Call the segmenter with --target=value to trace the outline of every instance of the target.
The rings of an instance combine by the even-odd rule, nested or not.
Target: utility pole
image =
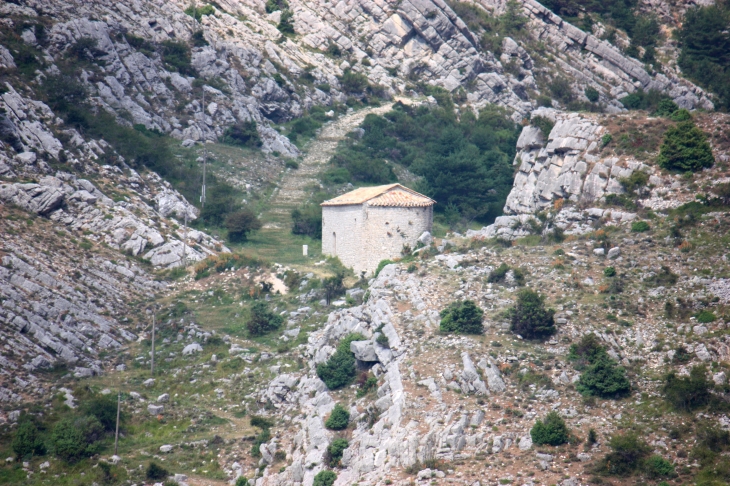
[[[205,120],[205,109],[206,111],[205,102],[205,90],[203,85],[202,102],[203,128],[203,144],[204,148],[203,163],[203,177],[202,192],[200,201],[201,203],[201,207],[204,207],[206,200],[206,177],[207,155],[207,148],[205,136],[205,129],[207,128],[207,124]]]
[[[184,219],[184,228],[183,247],[182,264],[185,269],[187,265],[186,252],[186,242],[188,234],[188,231],[187,226],[188,218],[187,209],[185,210]]]
[[[154,373],[155,351],[155,337],[156,315],[156,311],[153,305],[153,318],[152,331],[151,348],[152,352],[151,357],[152,355],[151,364],[151,374],[154,378]]]
[[[118,391],[118,402],[117,406],[116,425],[115,436],[114,451],[114,455],[117,456],[118,446],[119,427],[120,417],[121,391]]]

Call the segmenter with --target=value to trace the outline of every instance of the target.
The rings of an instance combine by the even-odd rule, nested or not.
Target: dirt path
[[[309,195],[308,187],[318,183],[317,176],[324,166],[334,154],[338,143],[351,131],[359,126],[367,115],[371,113],[381,115],[389,111],[393,103],[389,103],[375,108],[369,108],[353,112],[325,125],[321,130],[316,139],[312,140],[306,149],[306,153],[297,170],[288,170],[284,175],[278,189],[273,192],[270,201],[269,209],[263,213],[261,219],[266,222],[264,229],[270,231],[290,231],[291,219],[290,215],[292,210],[306,203]]]

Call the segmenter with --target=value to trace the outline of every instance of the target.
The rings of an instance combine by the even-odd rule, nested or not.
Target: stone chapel
[[[432,230],[434,200],[399,184],[395,183],[381,186],[359,188],[322,203],[322,251],[324,255],[338,257],[344,265],[353,269],[358,276],[362,271],[369,275],[374,272],[381,260],[400,257],[404,246],[415,248],[419,236]]]

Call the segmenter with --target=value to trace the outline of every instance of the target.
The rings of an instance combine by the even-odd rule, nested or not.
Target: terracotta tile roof
[[[437,202],[417,192],[396,183],[380,186],[359,188],[330,200],[323,202],[322,206],[358,205],[367,202],[371,206],[406,207],[424,207],[431,206]]]

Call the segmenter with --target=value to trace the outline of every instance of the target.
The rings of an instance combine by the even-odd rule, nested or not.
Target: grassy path
[[[345,115],[325,125],[316,138],[307,145],[304,156],[297,170],[288,169],[284,174],[278,188],[273,191],[266,209],[259,218],[264,222],[263,229],[250,236],[250,241],[246,246],[256,255],[269,261],[301,267],[308,267],[320,259],[321,241],[291,234],[291,211],[307,202],[311,187],[319,183],[318,174],[334,154],[338,143],[350,132],[359,126],[368,114],[382,115],[392,109],[392,102],[379,107],[362,109]],[[302,257],[302,244],[309,245],[311,257]]]

